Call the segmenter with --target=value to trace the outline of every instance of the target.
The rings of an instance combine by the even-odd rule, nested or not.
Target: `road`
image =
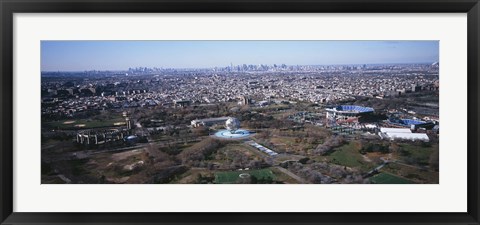
[[[305,184],[310,183],[308,182],[304,179],[298,176],[284,168],[279,166],[275,166],[275,168],[276,168],[280,171],[287,175],[296,180],[300,183]]]

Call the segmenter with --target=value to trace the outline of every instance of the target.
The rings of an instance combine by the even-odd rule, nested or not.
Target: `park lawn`
[[[299,182],[293,178],[280,171],[278,168],[273,167],[272,170],[272,171],[276,177],[278,182],[279,181],[282,182],[286,184],[299,184]]]
[[[431,156],[435,148],[438,148],[438,145],[434,144],[430,146],[425,147],[412,144],[411,144],[404,143],[400,144],[401,151],[402,151],[407,154],[405,155],[400,155],[400,156],[405,162],[412,161],[413,158],[413,161],[420,165],[428,165],[429,163],[430,156]]]
[[[387,173],[380,173],[370,178],[370,181],[375,184],[412,184],[415,183],[411,181],[404,178]]]
[[[243,173],[247,173],[254,177],[258,179],[263,179],[270,178],[275,181],[276,177],[270,169],[261,169],[259,170],[251,170],[237,171],[221,172],[217,172],[215,175],[215,179],[214,183],[221,184],[228,184],[235,183],[239,180],[239,175]]]
[[[321,141],[316,142],[318,143],[308,143],[304,141],[296,142],[295,137],[283,136],[278,135],[269,139],[271,143],[275,144],[270,148],[275,151],[279,153],[283,153],[286,150],[290,152],[304,152],[305,150],[315,148]],[[300,131],[295,131],[295,134],[299,135],[304,134],[305,136],[308,132]],[[264,145],[260,142],[257,143]]]
[[[329,160],[332,163],[344,166],[355,168],[360,168],[363,170],[367,170],[372,169],[374,165],[365,161],[360,153],[355,149],[355,145],[354,141],[352,141],[347,144],[343,145],[339,147],[333,152],[330,155],[326,156]]]
[[[266,155],[262,155],[265,154],[261,152],[255,148],[245,143],[230,143],[216,151],[216,154],[222,154],[224,159],[228,158],[225,153],[229,151],[234,151],[246,156],[250,159],[256,159],[258,160],[264,157]],[[212,156],[208,158],[208,160],[212,160],[214,159],[214,155],[212,155]],[[222,159],[221,164],[225,163]],[[234,159],[229,159],[232,160]]]
[[[394,175],[404,177],[413,181],[416,183],[420,183],[437,184],[439,183],[439,174],[437,171],[421,169],[420,168],[416,168],[412,166],[408,166],[395,163],[391,163],[386,166],[382,168],[382,171],[390,173]]]
[[[297,145],[299,144],[295,142],[295,138],[293,137],[277,136],[278,137],[273,137],[269,140],[276,145],[286,145],[288,146]]]

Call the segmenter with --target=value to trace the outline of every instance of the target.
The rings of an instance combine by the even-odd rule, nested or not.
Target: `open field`
[[[275,181],[276,177],[270,169],[261,169],[259,170],[238,171],[223,172],[219,172],[215,174],[215,183],[220,184],[227,184],[236,183],[239,179],[239,175],[243,173],[247,173],[254,177],[258,179],[271,179]]]
[[[269,147],[276,151],[278,153],[304,154],[305,154],[308,149],[312,149],[317,145],[314,143],[309,143],[304,140],[300,139],[295,140],[295,138],[293,137],[283,136],[277,135],[273,137],[268,139],[268,142],[262,141],[263,140],[259,140],[256,142],[267,147]]]
[[[302,183],[297,180],[283,172],[278,168],[276,167],[272,167],[271,169],[275,176],[277,181],[280,181],[286,184],[297,184]]]
[[[416,164],[424,166],[429,164],[430,157],[434,151],[434,150],[439,148],[437,144],[433,144],[432,146],[416,146],[418,145],[408,144],[403,143],[399,145],[400,147],[400,153],[399,158],[403,161],[407,162],[407,164]]]
[[[336,164],[349,167],[353,167],[360,168],[365,171],[372,169],[375,165],[371,163],[366,161],[359,152],[355,148],[355,144],[353,141],[349,143],[337,148],[336,151],[335,151],[326,157],[330,162]]]
[[[380,173],[370,178],[370,181],[372,181],[372,183],[379,184],[410,184],[415,183],[411,181],[398,176],[393,175],[388,173]]]
[[[439,173],[435,171],[425,169],[417,167],[404,164],[392,163],[391,163],[381,169],[383,171],[409,179],[417,183],[439,183]]]

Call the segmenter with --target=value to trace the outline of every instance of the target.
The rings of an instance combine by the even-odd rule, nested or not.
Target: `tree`
[[[313,152],[313,153],[317,154],[326,155],[330,153],[335,150],[335,148],[340,146],[344,144],[345,142],[345,140],[340,136],[332,136],[328,138],[327,138],[323,144],[319,144]]]
[[[179,159],[181,159],[184,164],[189,164],[198,165],[200,161],[204,160],[212,154],[219,148],[223,146],[223,143],[217,140],[211,138],[207,138],[195,144],[196,145],[191,146],[184,150],[179,154],[178,155]]]

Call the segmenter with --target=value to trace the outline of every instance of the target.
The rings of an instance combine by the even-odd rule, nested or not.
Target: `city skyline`
[[[45,72],[50,71],[71,71],[102,70],[121,71],[133,67],[182,68],[202,68],[225,67],[232,65],[248,64],[253,65],[265,64],[270,65],[276,64],[299,65],[338,65],[375,64],[430,63],[439,61],[439,41],[434,41],[41,41],[41,70]]]

